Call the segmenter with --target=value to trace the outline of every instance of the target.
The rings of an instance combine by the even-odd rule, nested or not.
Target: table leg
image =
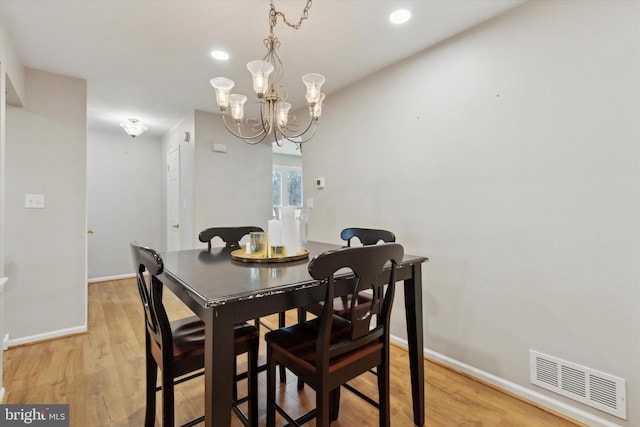
[[[284,328],[286,325],[286,314],[284,311],[280,311],[278,315],[278,320],[279,318],[278,324],[279,328]],[[279,365],[280,382],[282,383],[286,383],[286,369],[284,365]]]
[[[205,427],[231,426],[232,395],[234,364],[234,323],[218,309],[209,309],[210,315],[206,316],[205,325]]]
[[[404,292],[407,335],[408,340],[411,378],[413,411],[414,415],[414,424],[418,426],[423,426],[425,421],[424,406],[424,366],[423,343],[423,319],[422,296],[422,279],[421,264],[412,265],[413,271],[412,278],[404,281]]]

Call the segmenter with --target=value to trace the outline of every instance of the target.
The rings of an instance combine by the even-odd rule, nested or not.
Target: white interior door
[[[180,250],[180,171],[180,146],[169,150],[167,154],[167,223],[168,227],[167,234],[167,251]]]

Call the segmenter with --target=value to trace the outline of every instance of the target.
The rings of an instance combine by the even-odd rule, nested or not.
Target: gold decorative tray
[[[238,249],[231,252],[231,255],[234,260],[243,262],[252,263],[279,263],[300,260],[307,258],[309,255],[309,249],[303,248],[298,254],[290,256],[274,257],[259,257],[246,254],[246,249],[242,248],[243,249]]]

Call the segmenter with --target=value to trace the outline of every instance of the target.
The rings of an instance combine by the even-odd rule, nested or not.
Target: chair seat
[[[204,344],[205,338],[204,323],[196,316],[192,316],[170,322],[174,341],[174,357],[176,360],[203,355],[204,353]],[[235,343],[244,342],[258,337],[258,328],[245,322],[235,326],[234,333]]]
[[[314,319],[270,332],[265,335],[265,339],[276,351],[304,361],[308,364],[307,369],[315,371],[317,360],[317,353],[316,349],[320,319],[315,317]],[[353,359],[360,359],[369,354],[379,351],[382,346],[381,342],[377,341],[356,350],[339,355],[330,359],[329,372],[333,372],[349,363]],[[350,332],[350,323],[339,316],[334,315],[330,341],[331,345],[349,340]]]

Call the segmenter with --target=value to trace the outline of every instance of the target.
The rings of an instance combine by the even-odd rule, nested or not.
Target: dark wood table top
[[[232,250],[226,248],[198,249],[166,252],[162,254],[165,267],[165,274],[178,283],[203,307],[207,308],[219,306],[278,293],[292,291],[302,287],[317,286],[318,282],[309,275],[307,267],[310,260],[320,253],[343,247],[339,245],[316,242],[308,242],[309,258],[297,261],[261,264],[233,260],[231,256]],[[405,255],[401,266],[424,262],[428,258],[421,256]]]

